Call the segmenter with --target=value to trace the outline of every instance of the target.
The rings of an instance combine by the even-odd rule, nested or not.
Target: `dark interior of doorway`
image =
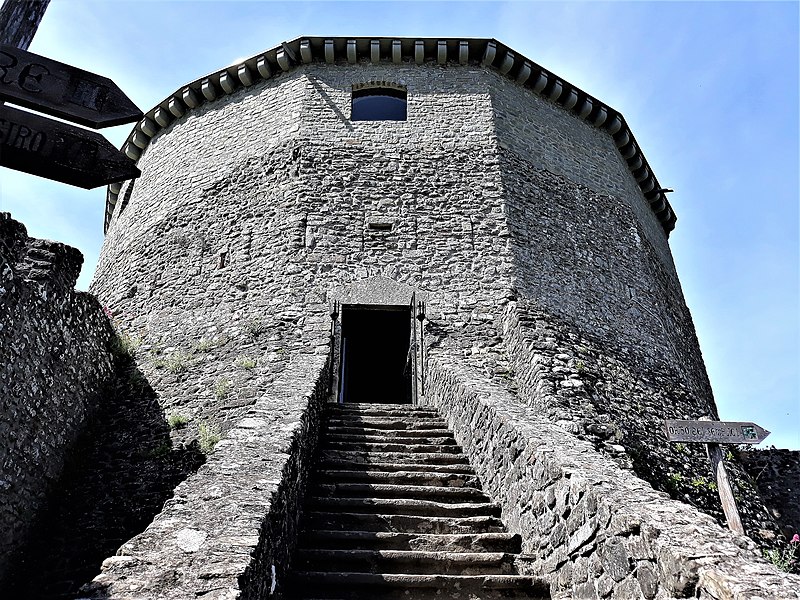
[[[343,306],[342,311],[342,329],[340,401],[356,403],[385,403],[396,404],[411,403],[411,366],[407,364],[410,343],[411,323],[410,308],[379,306],[374,307],[354,306]]]

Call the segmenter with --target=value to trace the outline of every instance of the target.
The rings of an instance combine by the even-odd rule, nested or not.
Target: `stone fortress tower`
[[[718,414],[667,242],[677,217],[621,113],[494,39],[299,38],[185,85],[152,109],[131,133],[123,149],[142,171],[142,178],[111,187],[107,196],[106,237],[91,290],[114,316],[119,329],[136,342],[136,363],[167,417],[189,422],[171,433],[173,445],[215,435],[221,439],[203,467],[185,480],[147,529],[122,547],[93,584],[109,597],[263,597],[281,593],[326,402],[434,407],[455,435],[510,531],[521,536],[522,571],[547,580],[551,593],[593,598],[745,597],[755,589],[764,597],[791,597],[786,578],[755,556],[753,542],[724,531],[706,513],[721,515],[702,449],[669,447],[662,420]],[[764,536],[774,525],[743,475],[739,496],[749,535]]]
[[[607,437],[639,441],[642,453],[660,437],[659,418],[716,413],[690,319],[669,252],[668,236],[677,219],[621,113],[493,40],[342,39],[302,38],[185,86],[154,108],[131,134],[123,150],[144,170],[141,179],[111,188],[107,202],[107,235],[92,289],[127,329],[140,336],[155,356],[189,351],[202,340],[215,345],[216,361],[187,369],[198,386],[192,391],[143,365],[167,409],[178,406],[223,424],[236,418],[237,409],[220,406],[203,383],[230,371],[222,356],[239,352],[241,332],[257,333],[253,359],[266,353],[271,372],[298,353],[327,353],[332,302],[351,306],[408,307],[412,294],[425,299],[428,343],[483,366],[497,362],[527,404],[578,432],[605,430]],[[409,331],[388,331],[378,318],[369,334],[407,352]],[[360,101],[403,111],[359,119],[354,112]],[[420,379],[428,355],[418,357]]]

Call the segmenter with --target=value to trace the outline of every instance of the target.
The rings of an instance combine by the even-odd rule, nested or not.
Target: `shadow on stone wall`
[[[199,468],[206,459],[195,441],[189,446],[172,447],[169,429],[154,392],[130,356],[120,353],[116,361],[116,383],[106,390],[93,422],[80,437],[75,450],[67,461],[64,472],[31,534],[29,546],[14,560],[4,597],[34,600],[74,598],[79,588],[99,573],[102,561],[116,552],[120,545],[144,529],[172,495],[174,487]]]
[[[735,452],[749,476],[754,480],[765,503],[780,527],[784,542],[790,540],[795,534],[800,533],[800,450],[777,449],[773,447],[760,449],[740,445]],[[800,559],[795,565],[796,572],[800,572]]]

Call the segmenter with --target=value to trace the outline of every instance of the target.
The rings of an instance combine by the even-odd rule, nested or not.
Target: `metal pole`
[[[335,350],[335,340],[336,322],[338,317],[339,307],[338,301],[334,301],[331,307],[330,312],[331,321],[330,342],[329,371],[328,392],[329,396],[332,392],[332,388],[334,379]]]
[[[415,292],[413,292],[411,302],[411,313],[413,336],[411,346],[413,352],[412,357],[412,375],[413,379],[412,384],[412,403],[415,407],[418,403],[418,394],[417,371],[417,351],[416,344],[417,340],[416,329],[416,297]]]
[[[425,394],[425,357],[424,328],[423,321],[425,318],[425,301],[420,301],[418,305],[417,320],[419,320],[420,330],[420,361],[422,364],[420,375],[421,379],[421,386],[423,397]]]
[[[49,4],[50,0],[5,0],[0,8],[0,43],[10,45],[23,50],[28,49]]]

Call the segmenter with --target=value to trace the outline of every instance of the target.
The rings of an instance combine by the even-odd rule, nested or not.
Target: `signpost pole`
[[[10,45],[20,49],[27,50],[37,30],[43,16],[51,0],[5,0],[0,8],[0,43]]]
[[[744,530],[723,459],[723,453],[718,443],[707,443],[706,447],[712,471],[716,479],[717,486],[723,510],[730,530],[741,535],[745,534]],[[701,417],[701,421],[710,421],[710,417]]]
[[[705,444],[711,467],[715,479],[723,510],[730,529],[736,533],[744,536],[744,531],[724,462],[720,444],[756,444],[761,442],[771,433],[753,422],[730,422],[714,421],[706,415],[698,420],[665,420],[665,430],[668,442],[693,442]]]

